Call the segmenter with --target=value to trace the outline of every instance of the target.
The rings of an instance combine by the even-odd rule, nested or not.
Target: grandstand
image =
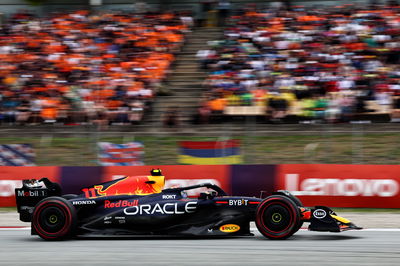
[[[207,72],[199,67],[198,60],[196,56],[198,51],[206,47],[208,42],[222,37],[222,29],[216,28],[198,28],[187,34],[185,44],[182,50],[176,56],[172,70],[165,81],[163,89],[167,95],[163,96],[159,96],[154,106],[153,115],[148,119],[157,125],[159,125],[165,121],[165,114],[169,108],[178,106],[179,110],[180,122],[184,124],[190,124],[192,119],[193,114],[197,112],[198,100],[201,95],[204,80],[207,76]]]
[[[190,126],[194,123],[200,124],[251,121],[287,123],[368,121],[377,122],[397,121],[399,103],[398,99],[397,34],[398,9],[391,0],[391,6],[367,8],[366,3],[382,4],[386,1],[351,1],[362,4],[360,8],[353,5],[344,5],[327,10],[304,8],[300,5],[312,5],[343,4],[347,1],[282,1],[293,8],[289,12],[275,1],[229,1],[224,17],[220,3],[209,1],[139,1],[111,0],[79,1],[47,0],[41,5],[29,6],[26,1],[6,1],[0,4],[5,14],[1,42],[2,99],[1,122],[6,125],[27,125],[44,123],[62,125],[80,125],[93,124],[102,129],[115,125],[140,124],[133,127],[137,130],[167,126]]]
[[[2,94],[3,121],[7,123],[29,124],[42,123],[82,124],[89,123],[104,125],[111,123],[141,123],[144,114],[151,106],[158,85],[163,81],[174,58],[174,54],[178,52],[183,42],[183,35],[187,27],[180,18],[172,13],[149,13],[142,15],[135,15],[119,12],[90,13],[84,10],[52,14],[44,18],[21,12],[13,15],[3,27],[1,44]]]
[[[0,126],[1,143],[28,143],[39,148],[40,164],[56,163],[70,165],[94,165],[96,152],[94,143],[102,140],[118,143],[136,140],[144,142],[146,149],[146,163],[168,163],[176,152],[176,142],[185,137],[196,139],[237,137],[242,139],[245,163],[264,163],[266,156],[271,161],[303,162],[313,158],[309,153],[315,153],[321,163],[375,162],[375,154],[383,159],[379,163],[391,163],[397,160],[392,143],[399,131],[399,123],[377,124],[371,122],[396,122],[400,112],[398,89],[398,62],[393,61],[398,48],[398,8],[379,7],[370,12],[364,4],[360,10],[353,6],[344,6],[322,11],[295,6],[305,4],[338,4],[346,1],[291,1],[294,9],[288,12],[267,1],[231,1],[230,16],[224,21],[219,20],[217,6],[205,1],[143,1],[141,5],[135,2],[103,0],[92,6],[89,1],[75,1],[49,0],[40,6],[29,6],[22,0],[0,2],[4,15],[0,40],[1,106]],[[333,33],[330,37],[320,31],[319,27],[332,28],[335,16],[344,21],[371,19],[370,31],[363,34],[370,37],[358,51],[349,52],[355,41],[365,37],[353,32],[344,33],[344,43]],[[272,31],[266,36],[256,36],[259,26],[270,21],[277,27],[295,27],[288,32],[293,34],[296,26],[309,27],[302,36],[296,38],[317,38],[315,43],[305,40],[292,42],[293,47],[285,47],[285,38]],[[317,61],[321,58],[301,58],[299,49],[311,54],[322,44],[344,45],[336,51],[319,51],[328,59],[333,56],[327,52],[344,54],[343,62],[318,62],[319,66],[306,61]],[[328,100],[342,93],[348,101],[364,112],[355,113],[348,107],[349,116],[340,118],[341,103],[337,103],[336,112],[326,110],[332,107]],[[375,70],[367,71],[362,64],[348,65],[353,56],[361,56],[366,61],[377,57],[375,64],[365,64]],[[385,151],[379,154],[381,147],[370,147],[380,136],[385,137]],[[312,77],[311,73],[326,73],[319,85],[312,78],[304,81],[304,77]],[[304,22],[281,23],[303,15]],[[236,82],[244,86],[235,93],[231,93]],[[329,17],[325,22],[314,18],[310,20],[306,16]],[[261,75],[256,78],[251,78],[253,66]],[[370,95],[356,95],[369,86]],[[274,42],[263,43],[263,37],[272,38]],[[331,155],[337,146],[342,150],[335,155]],[[259,63],[265,54],[269,61]],[[294,71],[291,66],[296,65],[304,65]],[[338,85],[344,76],[349,81]],[[270,155],[279,149],[284,154]],[[386,130],[391,136],[382,136]],[[284,47],[274,47],[277,42]],[[234,65],[225,62],[235,60]],[[356,96],[361,102],[353,102]]]
[[[202,66],[211,72],[205,83],[208,89],[203,95],[203,113],[212,115],[203,115],[202,121],[218,121],[237,116],[259,116],[269,122],[297,123],[303,121],[321,120],[331,122],[346,122],[356,120],[364,120],[376,122],[387,122],[398,113],[398,63],[398,6],[378,6],[358,8],[352,5],[342,5],[327,10],[296,7],[286,12],[269,9],[260,11],[252,5],[232,17],[231,24],[226,27],[224,39],[214,42],[201,59]]]

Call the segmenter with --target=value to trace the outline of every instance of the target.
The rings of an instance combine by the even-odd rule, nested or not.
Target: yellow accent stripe
[[[231,164],[238,164],[242,163],[242,156],[240,155],[236,155],[224,157],[209,158],[205,158],[195,157],[187,155],[179,155],[178,158],[178,162],[182,164],[204,165],[210,165]]]
[[[345,224],[351,223],[350,222],[350,221],[342,217],[330,214],[332,215],[330,216],[337,220]]]

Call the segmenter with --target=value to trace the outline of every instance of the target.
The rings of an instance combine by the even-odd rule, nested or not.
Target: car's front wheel
[[[298,230],[301,223],[300,216],[300,212],[296,204],[292,200],[287,197],[279,195],[273,195],[263,200],[259,205],[256,212],[256,225],[261,234],[270,239],[285,239],[293,235]]]
[[[61,197],[50,197],[44,199],[37,204],[34,210],[32,220],[32,225],[35,232],[42,238],[46,240],[62,240],[71,237],[74,233],[76,226],[76,222],[77,220],[75,207],[67,200]]]

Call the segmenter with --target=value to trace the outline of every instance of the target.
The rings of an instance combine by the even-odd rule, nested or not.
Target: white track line
[[[379,232],[400,232],[400,228],[368,228],[360,230],[361,231]]]
[[[0,231],[14,231],[27,230],[31,230],[31,227],[0,227]]]

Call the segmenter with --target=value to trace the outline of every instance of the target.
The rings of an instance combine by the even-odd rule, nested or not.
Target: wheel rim
[[[279,213],[273,213],[272,216],[272,220],[274,223],[278,223],[281,222],[282,218],[282,215]]]
[[[277,234],[285,231],[291,227],[293,218],[292,214],[288,208],[282,204],[280,203],[272,203],[268,205],[267,205],[262,214],[264,226],[270,231]]]
[[[49,222],[52,224],[53,224],[57,223],[58,219],[58,216],[57,216],[53,214],[53,216],[52,214],[49,218]]]
[[[66,217],[65,212],[61,209],[57,207],[49,207],[42,210],[39,216],[40,225],[43,230],[49,233],[56,233],[63,229],[65,225],[66,221]]]

